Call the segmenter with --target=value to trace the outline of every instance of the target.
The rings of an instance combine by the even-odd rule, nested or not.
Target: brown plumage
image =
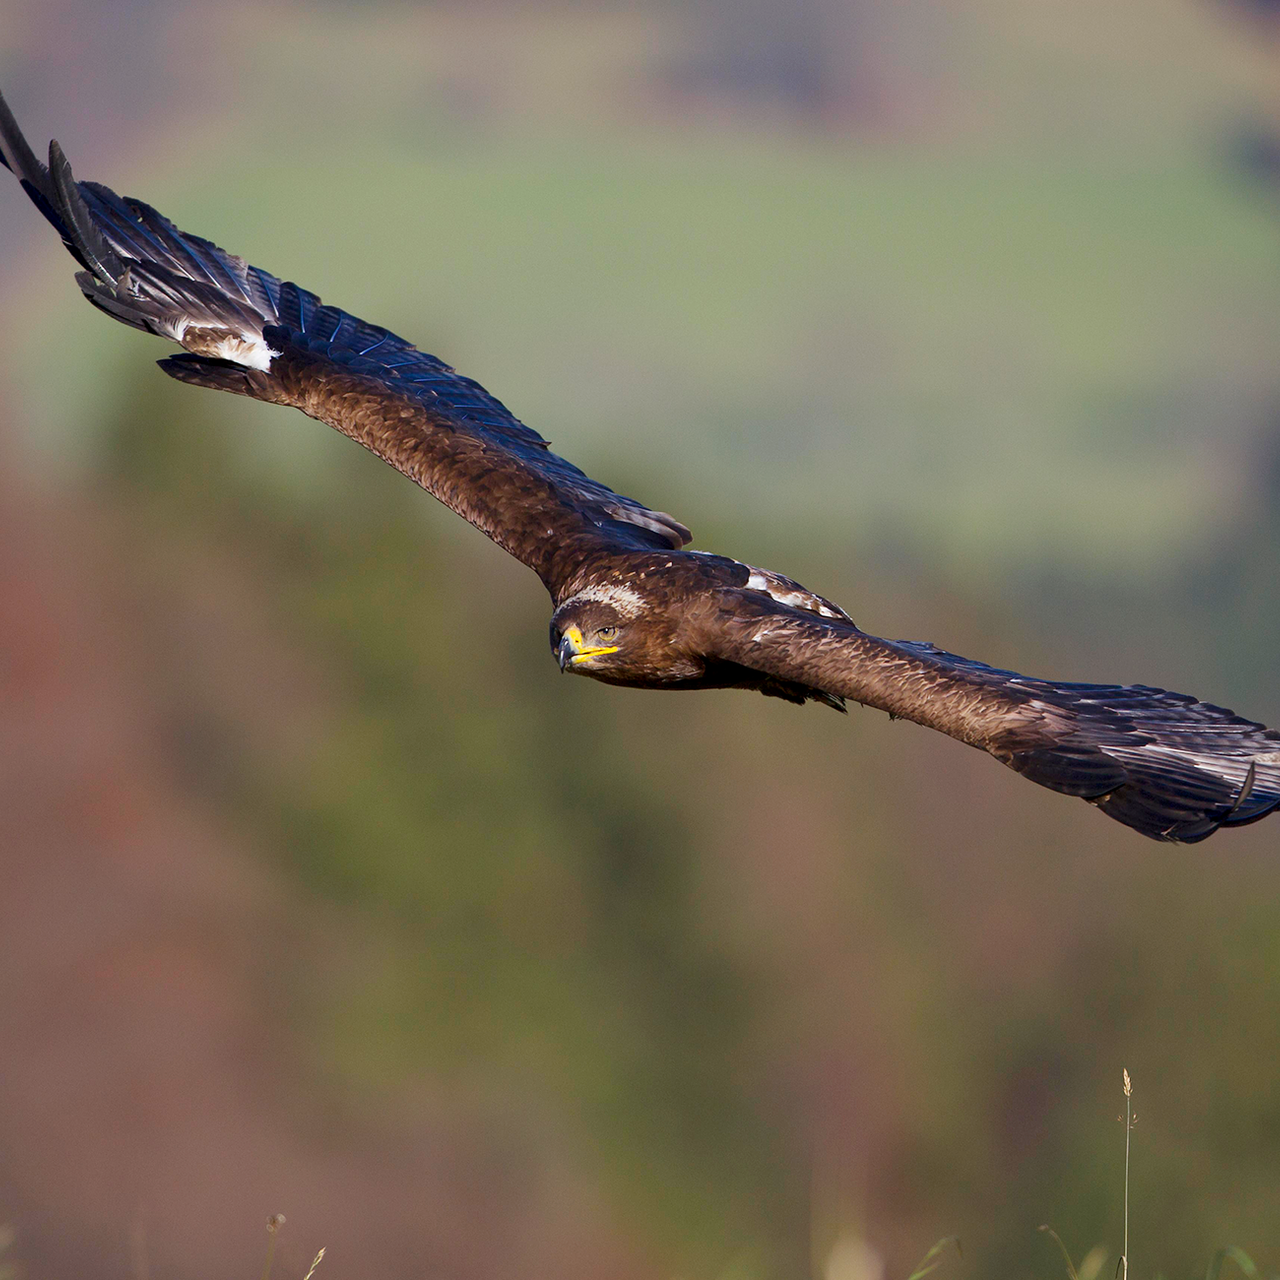
[[[1254,822],[1280,805],[1280,733],[1190,697],[1140,686],[1066,684],[1030,679],[916,643],[885,641],[861,632],[845,612],[791,580],[720,556],[683,550],[690,532],[676,520],[611,491],[568,463],[483,388],[407,342],[174,227],[151,207],[92,183],[77,183],[55,142],[47,166],[36,159],[0,97],[0,155],[84,269],[76,277],[87,299],[120,321],[178,342],[185,351],[158,363],[180,381],[295,407],[332,426],[389,462],[537,573],[552,597],[551,645],[562,667],[617,685],[657,689],[746,688],[799,703],[815,700],[842,710],[846,698],[925,725],[981,749],[1042,786],[1088,800],[1110,816],[1157,840],[1197,841],[1223,826]]]

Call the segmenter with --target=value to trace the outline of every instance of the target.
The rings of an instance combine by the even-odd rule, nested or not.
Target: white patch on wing
[[[609,604],[625,617],[632,617],[640,612],[644,604],[642,596],[634,589],[624,584],[595,584],[586,588],[561,604],[556,611],[586,600]]]
[[[208,353],[246,367],[269,371],[272,360],[281,353],[273,350],[262,339],[248,340],[237,335],[229,336]]]
[[[245,344],[238,339],[233,339],[232,344],[238,344],[239,354],[229,354],[223,357],[256,369],[265,371],[269,370],[273,359],[282,353],[273,349],[263,340]]]
[[[270,348],[260,334],[239,334],[227,330],[221,338],[212,338],[210,329],[197,323],[192,317],[182,316],[173,321],[170,334],[178,343],[197,354],[225,360],[248,368],[269,371],[272,360],[281,353]],[[200,340],[189,344],[183,339],[190,328],[201,329]]]
[[[829,618],[852,621],[844,612],[790,579],[749,566],[744,566],[751,570],[744,588],[763,592],[780,604]]]

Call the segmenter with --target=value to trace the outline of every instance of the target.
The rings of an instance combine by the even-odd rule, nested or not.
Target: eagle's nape
[[[178,381],[298,407],[374,451],[539,574],[560,613],[576,601],[588,611],[631,599],[636,609],[634,645],[610,646],[607,661],[574,669],[612,683],[652,688],[742,687],[798,703],[817,701],[842,710],[846,700],[881,708],[979,747],[1037,784],[1090,802],[1111,817],[1154,839],[1194,843],[1220,828],[1255,822],[1280,806],[1280,733],[1188,696],[1140,686],[1084,685],[1032,680],[920,644],[879,640],[860,631],[842,610],[789,579],[721,557],[680,550],[691,535],[680,521],[606,488],[562,458],[483,387],[407,341],[176,227],[151,207],[91,182],[77,182],[57,143],[50,144],[48,166],[37,159],[0,96],[0,157],[82,267],[76,279],[89,302],[119,321],[178,343],[185,350],[158,363]]]

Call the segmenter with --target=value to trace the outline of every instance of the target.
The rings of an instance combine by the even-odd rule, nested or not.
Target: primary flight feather
[[[1280,733],[1189,696],[1148,687],[1062,683],[1024,677],[914,642],[883,640],[860,631],[844,611],[788,578],[717,555],[683,550],[691,535],[681,522],[610,490],[563,459],[482,387],[393,333],[367,323],[173,225],[148,205],[75,177],[55,141],[47,165],[38,160],[0,97],[0,156],[82,266],[76,278],[87,300],[120,321],[177,342],[185,351],[158,362],[175,379],[299,408],[379,455],[536,572],[552,596],[551,644],[561,668],[614,684],[653,689],[746,688],[799,703],[814,700],[841,709],[849,699],[936,729],[982,750],[1042,786],[1087,800],[1111,817],[1156,840],[1194,842],[1220,828],[1254,822],[1280,806]]]

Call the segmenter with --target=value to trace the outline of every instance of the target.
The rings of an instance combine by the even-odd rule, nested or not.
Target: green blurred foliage
[[[354,1105],[384,1104],[413,1072],[430,1071],[471,1101],[511,1113],[514,1097],[550,1093],[571,1108],[621,1185],[685,1242],[710,1236],[708,1255],[782,1246],[769,1225],[795,1220],[774,1135],[748,1105],[751,1081],[740,1077],[744,1041],[751,1033],[748,974],[700,937],[690,885],[696,871],[684,805],[670,803],[674,761],[659,732],[619,749],[607,719],[582,714],[591,690],[561,679],[545,651],[544,624],[530,625],[528,592],[494,593],[474,547],[455,538],[433,551],[422,535],[420,491],[339,440],[343,474],[305,494],[274,493],[236,459],[249,451],[217,399],[194,396],[148,372],[107,434],[101,473],[148,534],[166,530],[164,549],[142,555],[134,570],[143,578],[184,573],[209,545],[251,563],[281,621],[342,674],[342,706],[296,770],[251,757],[230,731],[209,733],[219,716],[217,688],[195,691],[181,671],[185,705],[174,738],[198,745],[187,771],[219,780],[219,798],[314,894],[375,916],[377,943],[361,954],[330,957],[299,1023]],[[520,1161],[520,1127],[536,1122],[518,1117],[504,1157]]]

